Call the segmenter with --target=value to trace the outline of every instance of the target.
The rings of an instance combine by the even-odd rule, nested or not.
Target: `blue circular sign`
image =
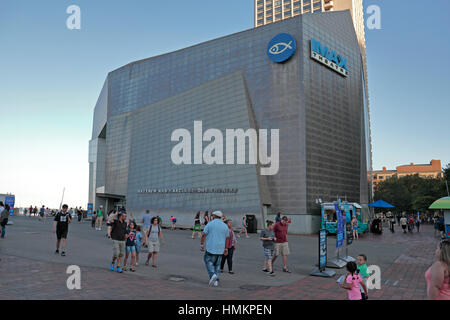
[[[267,55],[273,62],[280,63],[284,62],[288,60],[295,54],[296,50],[296,41],[290,34],[282,33],[274,37],[269,43],[267,50]]]

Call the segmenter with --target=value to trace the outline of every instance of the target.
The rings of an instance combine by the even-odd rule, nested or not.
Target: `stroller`
[[[380,219],[379,218],[375,218],[377,219],[374,219],[371,225],[371,232],[377,234],[382,234],[382,223]]]

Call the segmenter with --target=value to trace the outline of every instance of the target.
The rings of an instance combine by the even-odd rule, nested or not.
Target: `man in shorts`
[[[272,268],[278,256],[282,255],[283,265],[283,272],[290,273],[292,272],[287,268],[287,257],[290,253],[289,249],[287,236],[288,230],[288,219],[285,215],[280,222],[276,223],[273,229],[275,236],[274,253],[274,257],[272,261]]]
[[[270,276],[274,276],[276,274],[273,272],[272,263],[274,248],[274,244],[275,236],[273,231],[273,227],[274,225],[272,221],[267,221],[267,228],[261,231],[260,238],[262,242],[265,261],[264,262],[264,267],[262,271],[270,275]]]
[[[61,241],[62,239],[62,249],[61,256],[66,256],[65,252],[66,242],[68,231],[68,226],[71,221],[71,217],[67,210],[68,210],[68,205],[64,204],[61,211],[57,213],[54,219],[53,230],[57,237],[56,248],[55,254],[59,254],[59,249]]]
[[[117,264],[115,270],[116,272],[121,273],[124,271],[121,268],[121,261],[125,254],[125,250],[127,223],[126,221],[127,215],[125,211],[122,211],[115,214],[112,214],[109,222],[108,231],[108,238],[111,238],[113,242],[113,254],[112,261],[110,265],[110,270],[114,271],[115,263],[117,259]]]

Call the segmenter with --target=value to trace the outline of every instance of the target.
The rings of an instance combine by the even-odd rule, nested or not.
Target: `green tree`
[[[436,197],[430,196],[420,196],[415,199],[412,204],[412,207],[415,211],[426,212],[431,204],[436,200]]]
[[[374,197],[375,201],[379,200],[383,200],[395,206],[395,211],[399,212],[411,210],[411,195],[407,187],[396,177],[393,177],[389,179],[378,184],[375,190]]]
[[[426,211],[431,203],[437,199],[447,195],[447,193],[444,178],[423,178],[418,175],[410,175],[399,178],[395,177],[386,180],[378,184],[375,189],[374,200],[383,200],[390,203],[396,207],[393,211],[399,212],[406,211]]]

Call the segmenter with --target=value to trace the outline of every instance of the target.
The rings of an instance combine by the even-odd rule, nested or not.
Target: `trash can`
[[[257,233],[257,223],[256,216],[254,215],[246,215],[247,228],[247,232],[250,233]]]

